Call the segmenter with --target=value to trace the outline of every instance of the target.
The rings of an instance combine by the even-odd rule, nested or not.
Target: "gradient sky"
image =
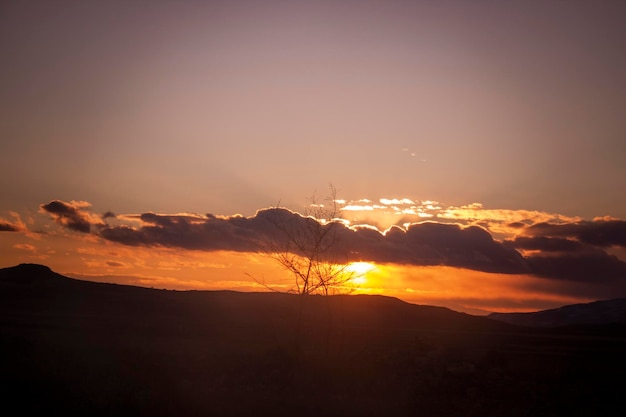
[[[533,271],[487,271],[449,262],[445,256],[437,266],[379,261],[375,290],[416,302],[432,302],[467,309],[530,309],[626,294],[624,283],[626,194],[626,2],[622,1],[300,1],[25,1],[0,3],[0,233],[1,267],[36,261],[73,276],[172,288],[255,288],[244,273],[254,271],[268,277],[281,272],[237,248],[191,248],[160,239],[135,246],[101,233],[103,228],[155,226],[138,215],[191,213],[254,218],[256,211],[279,203],[298,212],[313,191],[323,196],[331,182],[345,203],[344,217],[353,225],[365,223],[384,229],[427,220],[446,224],[479,225],[500,244],[533,261]],[[545,260],[582,250],[593,255],[603,288],[585,288],[582,277],[567,279],[565,271],[593,270]],[[560,251],[545,248],[546,239],[560,239]],[[599,227],[605,234],[601,242],[586,237]],[[548,227],[531,229],[544,221]]]

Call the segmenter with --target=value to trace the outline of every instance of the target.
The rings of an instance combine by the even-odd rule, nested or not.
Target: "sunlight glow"
[[[363,284],[367,282],[366,274],[377,268],[374,264],[366,262],[353,262],[347,266],[346,270],[354,274],[354,276],[351,280],[353,283],[358,285]]]

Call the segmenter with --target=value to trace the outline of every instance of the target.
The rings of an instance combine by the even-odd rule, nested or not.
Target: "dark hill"
[[[527,313],[492,313],[487,317],[512,324],[524,326],[543,327],[549,327],[591,325],[600,325],[604,326],[615,325],[626,325],[626,299],[622,298],[610,300],[598,301],[589,303],[569,305],[554,309],[540,311]]]
[[[67,278],[54,272],[47,266],[36,264],[20,264],[20,265],[12,267],[0,269],[0,285],[5,287],[12,286],[45,285],[52,281],[58,281]]]
[[[623,415],[622,388],[609,382],[626,372],[622,359],[626,350],[624,337],[605,335],[601,338],[576,334],[539,332],[438,307],[412,305],[391,297],[359,295],[330,297],[220,291],[169,291],[69,279],[41,265],[21,265],[0,270],[0,393],[5,409],[15,409],[17,414],[157,416],[354,416],[471,415],[490,416],[513,415]]]
[[[101,323],[114,324],[118,318],[125,329],[134,324],[170,331],[169,326],[181,330],[205,332],[207,328],[229,328],[233,326],[252,327],[256,328],[271,326],[278,330],[286,330],[294,318],[298,318],[300,326],[310,328],[325,327],[329,316],[346,328],[367,328],[373,331],[386,331],[390,329],[419,330],[510,331],[512,326],[495,321],[452,311],[446,308],[410,304],[392,297],[360,295],[323,297],[319,296],[300,297],[296,295],[266,292],[260,293],[247,293],[228,291],[170,291],[76,280],[62,276],[41,265],[23,264],[15,267],[0,269],[1,310],[7,313],[18,311],[29,311],[30,316],[38,315],[43,321],[58,320],[55,324],[59,326],[71,325],[76,318],[89,316]]]

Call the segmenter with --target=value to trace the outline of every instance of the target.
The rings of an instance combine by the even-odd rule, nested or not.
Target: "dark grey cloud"
[[[317,227],[333,229],[334,254],[339,255],[339,261],[366,261],[389,262],[413,265],[447,265],[486,271],[510,273],[528,272],[528,267],[519,253],[493,240],[490,234],[483,229],[475,226],[466,228],[451,224],[425,223],[412,225],[408,229],[392,228],[384,234],[368,227],[350,228],[340,223],[335,223],[321,226],[315,220],[281,208],[261,210],[253,217],[235,216],[231,217],[172,215],[163,215],[152,213],[141,214],[139,218],[144,224],[135,229],[127,226],[105,226],[98,233],[105,239],[133,246],[149,246],[156,245],[196,250],[227,250],[261,252],[277,248],[286,248],[290,240],[306,239],[305,234]],[[289,250],[296,252],[302,252],[293,243]]]
[[[89,233],[91,230],[92,221],[90,219],[89,213],[85,211],[89,207],[89,203],[83,203],[71,202],[69,203],[58,200],[54,200],[46,204],[43,204],[39,207],[44,211],[48,213],[54,218],[56,222],[72,230],[84,233]]]
[[[514,273],[528,272],[528,268],[523,258],[518,252],[495,241],[487,231],[477,226],[463,228],[455,224],[447,224],[427,222],[412,225],[406,230],[395,227],[389,230],[384,235],[368,228],[344,229],[345,240],[354,260],[358,259],[382,262],[391,262],[412,265],[446,265],[491,272]]]
[[[618,259],[616,256],[610,255],[603,251],[599,250],[592,252],[587,252],[580,254],[563,254],[559,256],[531,256],[527,258],[528,262],[531,266],[534,273],[541,276],[565,280],[576,281],[584,281],[590,283],[603,284],[607,284],[619,282],[626,282],[626,263]]]
[[[410,225],[407,229],[393,227],[383,233],[370,227],[349,227],[339,222],[322,225],[315,220],[282,208],[261,209],[253,216],[167,215],[148,212],[132,217],[141,223],[136,227],[91,222],[85,207],[56,200],[41,207],[59,223],[73,230],[94,233],[107,240],[131,246],[158,246],[209,251],[225,250],[244,252],[267,252],[278,248],[300,254],[304,249],[292,243],[305,237],[315,229],[332,231],[334,262],[367,261],[422,266],[449,266],[489,272],[531,274],[541,277],[578,282],[608,283],[626,279],[626,263],[604,251],[604,246],[621,244],[621,232],[624,222],[615,221],[587,222],[558,225],[544,223],[531,226],[518,225],[521,234],[514,239],[501,242],[494,240],[488,231],[478,226],[462,227],[456,224],[427,222]],[[524,257],[519,251],[529,251]]]
[[[617,220],[595,220],[560,224],[540,223],[524,228],[521,235],[512,240],[504,242],[505,246],[536,252],[528,255],[526,258],[534,274],[547,277],[575,281],[584,281],[594,283],[611,283],[620,280],[626,282],[626,263],[617,257],[606,252],[605,249],[612,246],[626,247],[626,222]]]
[[[144,224],[138,228],[133,228],[126,226],[105,226],[99,232],[100,236],[109,240],[132,246],[158,246],[182,248],[192,250],[215,250],[250,251],[255,252],[261,250],[262,242],[266,234],[263,227],[259,227],[260,221],[256,218],[235,217],[223,218],[213,216],[209,217],[199,217],[180,215],[163,215],[152,213],[143,213],[138,217]]]
[[[570,239],[558,237],[552,237],[540,236],[536,237],[522,236],[518,236],[512,240],[508,240],[504,242],[505,245],[513,248],[527,250],[534,250],[546,252],[566,252],[579,251],[585,246],[578,241]]]
[[[626,221],[618,220],[597,220],[595,221],[584,221],[573,223],[560,224],[544,223],[540,223],[527,227],[524,231],[525,235],[536,236],[560,237],[567,238],[573,238],[583,243],[601,247],[617,246],[626,247]]]
[[[0,220],[0,232],[15,232],[22,231],[22,228],[15,224],[5,221]]]

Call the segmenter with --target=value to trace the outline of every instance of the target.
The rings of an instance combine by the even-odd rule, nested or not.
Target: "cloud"
[[[17,225],[2,219],[0,219],[0,231],[12,232],[16,232],[21,231],[20,227]]]
[[[527,224],[523,222],[519,221],[516,221],[509,223],[507,226],[512,229],[521,229],[527,226]]]
[[[10,215],[14,217],[15,221],[11,221],[4,218],[0,217],[0,232],[23,232],[27,230],[19,215],[14,212],[10,212]]]
[[[490,272],[517,273],[529,272],[523,258],[518,252],[495,241],[487,231],[477,226],[464,227],[454,224],[447,224],[431,222],[411,224],[407,229],[392,227],[383,234],[369,228],[344,229],[345,240],[354,260],[365,260],[385,263],[390,262],[411,265],[446,265]]]
[[[16,244],[12,246],[17,249],[33,252],[36,252],[36,247],[30,244]]]
[[[428,200],[416,201],[406,198],[380,198],[376,204],[368,200],[343,201],[341,211],[352,224],[375,224],[382,230],[392,225],[401,226],[407,224],[420,222],[426,219],[434,219],[441,223],[456,223],[466,225],[478,225],[488,230],[500,239],[515,233],[517,229],[533,224],[544,222],[561,223],[568,223],[583,220],[577,217],[564,216],[559,214],[533,210],[494,209],[486,208],[480,203],[475,203],[459,206],[448,206],[442,202]]]
[[[333,228],[337,238],[337,253],[344,254],[339,261],[371,261],[412,265],[449,265],[485,271],[512,273],[528,272],[528,268],[519,253],[493,240],[487,231],[475,226],[465,228],[455,224],[423,223],[411,225],[408,229],[394,227],[383,233],[372,227],[349,227],[339,222],[317,227],[315,220],[281,208],[260,210],[252,217],[235,216],[229,217],[186,215],[165,215],[153,213],[144,213],[138,216],[142,223],[139,227],[124,225],[113,226],[109,225],[99,228],[97,232],[104,239],[132,246],[159,246],[211,251],[222,250],[245,252],[262,252],[270,250],[287,248],[294,252],[300,251],[288,241],[296,235],[300,237],[315,227]]]
[[[573,238],[583,243],[601,247],[617,246],[626,247],[626,221],[597,219],[593,221],[583,221],[563,224],[543,223],[536,224],[525,229],[524,233],[531,236],[544,236]]]
[[[582,249],[583,245],[579,241],[557,237],[549,237],[543,236],[535,237],[519,236],[510,241],[505,241],[506,245],[514,248],[532,251],[553,252],[567,252],[576,251]]]
[[[522,235],[504,242],[505,246],[532,252],[527,254],[526,258],[533,271],[536,275],[553,278],[601,283],[608,283],[626,279],[626,264],[617,257],[606,252],[607,247],[626,247],[626,222],[612,219],[597,219],[593,221],[581,221],[561,224],[547,223],[540,223],[522,228]]]
[[[554,213],[532,210],[491,209],[486,208],[480,203],[474,203],[458,207],[451,206],[441,210],[437,217],[444,219],[452,219],[460,221],[473,222],[485,221],[491,223],[500,223],[517,225],[527,223],[534,224],[547,221],[558,223],[575,221],[580,219]]]
[[[108,240],[132,246],[155,246],[174,247],[195,250],[215,250],[250,251],[254,252],[260,250],[259,232],[258,228],[256,218],[247,218],[236,216],[228,218],[224,218],[213,216],[200,217],[185,215],[163,215],[152,213],[143,213],[139,217],[143,224],[137,228],[124,225],[118,226],[105,226],[99,232],[100,236]]]
[[[531,256],[527,258],[533,270],[537,275],[567,280],[582,281],[593,283],[611,283],[619,281],[624,281],[626,277],[626,263],[622,262],[618,258],[603,251],[599,250],[592,253],[572,254],[566,254],[559,256]]]
[[[89,234],[92,225],[101,225],[102,221],[96,218],[86,211],[91,205],[90,203],[82,201],[77,201],[65,202],[58,200],[54,200],[46,204],[42,204],[40,207],[41,210],[50,214],[56,222],[66,227],[71,230]]]
[[[161,214],[149,212],[140,214],[115,216],[111,215],[93,216],[89,213],[89,202],[64,202],[56,200],[41,206],[45,212],[50,213],[56,222],[69,229],[95,235],[107,240],[130,246],[180,248],[189,250],[249,252],[259,253],[280,250],[303,253],[293,242],[315,228],[331,228],[336,239],[332,253],[339,256],[332,260],[339,262],[362,261],[413,266],[447,266],[485,272],[515,274],[529,274],[557,280],[584,281],[596,283],[607,283],[626,278],[626,263],[605,251],[608,246],[626,246],[625,222],[612,219],[598,219],[590,222],[550,223],[529,224],[521,222],[515,223],[516,237],[502,241],[495,240],[489,231],[476,225],[464,226],[452,223],[426,222],[408,224],[404,227],[393,226],[383,232],[374,227],[354,226],[339,222],[322,225],[313,219],[283,208],[264,209],[249,217],[239,215],[225,216],[189,214]],[[114,219],[116,224],[106,223],[106,219]]]

